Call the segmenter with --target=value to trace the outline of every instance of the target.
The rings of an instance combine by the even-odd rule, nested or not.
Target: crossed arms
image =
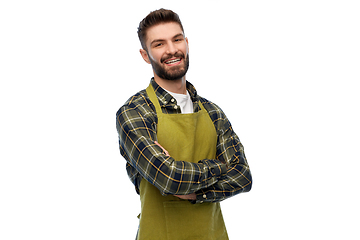
[[[170,156],[164,150],[156,141],[156,129],[157,119],[151,101],[146,101],[141,104],[135,101],[130,101],[119,110],[117,114],[117,127],[119,138],[120,151],[122,155],[127,161],[127,171],[130,179],[138,190],[140,180],[144,178],[158,188],[163,195],[171,194],[184,199],[194,200],[195,203],[206,202],[217,202],[240,193],[250,191],[252,183],[252,178],[242,145],[237,136],[233,131],[230,123],[221,109],[212,103],[203,101],[203,104],[213,121],[218,134],[218,140],[216,154],[216,159],[205,159],[195,163],[183,161],[178,161]]]

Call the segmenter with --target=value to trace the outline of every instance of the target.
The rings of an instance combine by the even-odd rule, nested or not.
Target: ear
[[[187,46],[187,50],[189,53],[189,44],[187,36],[185,39]]]
[[[147,51],[143,49],[140,49],[140,53],[145,62],[149,64],[151,63],[149,59],[149,57]]]

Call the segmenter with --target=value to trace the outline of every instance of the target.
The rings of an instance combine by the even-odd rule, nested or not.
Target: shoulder
[[[199,96],[199,99],[209,114],[211,118],[219,119],[222,118],[226,118],[226,117],[223,111],[218,105],[213,102],[212,102],[205,98]]]
[[[153,112],[153,108],[152,104],[147,95],[146,90],[142,90],[130,97],[120,108],[117,112],[116,115],[118,119],[118,120],[137,117],[135,116],[139,114],[143,116],[145,116]]]

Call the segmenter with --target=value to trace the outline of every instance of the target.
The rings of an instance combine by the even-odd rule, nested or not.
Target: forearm
[[[226,174],[222,175],[214,184],[206,188],[204,188],[196,192],[196,203],[205,202],[218,202],[238,194],[250,191],[252,186],[252,178],[248,163],[245,155],[244,148],[237,135],[233,130],[230,123],[227,118],[223,118],[223,121],[218,121],[216,125],[219,133],[217,149],[217,159],[227,164],[228,168]]]
[[[238,144],[237,151],[234,152],[232,157],[228,165],[227,172],[219,178],[217,182],[210,186],[202,189],[196,192],[196,203],[207,202],[217,202],[221,201],[238,194],[250,191],[252,186],[252,176],[241,144]]]
[[[196,198],[196,203],[205,202],[219,202],[238,194],[248,192],[251,190],[252,184],[252,179],[250,171],[246,170],[241,173],[238,168],[238,166],[234,166],[234,168],[230,169],[228,173],[219,179],[215,184],[196,192],[197,197]]]
[[[203,160],[198,163],[194,163],[183,161],[177,161],[173,158],[165,154],[162,149],[151,140],[143,137],[141,140],[135,141],[128,141],[125,146],[125,141],[121,141],[120,145],[121,153],[128,161],[140,174],[146,180],[158,188],[163,195],[171,194],[184,195],[195,192],[203,188],[205,188],[217,182],[219,177],[226,173],[226,165],[217,160]],[[131,134],[126,135],[131,137]]]

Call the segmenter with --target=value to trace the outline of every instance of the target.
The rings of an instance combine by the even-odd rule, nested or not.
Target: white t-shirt
[[[188,94],[180,94],[171,92],[166,90],[172,96],[173,96],[177,103],[180,107],[181,111],[182,114],[191,113],[193,113],[193,103],[191,99],[190,95],[188,91],[185,92]]]

